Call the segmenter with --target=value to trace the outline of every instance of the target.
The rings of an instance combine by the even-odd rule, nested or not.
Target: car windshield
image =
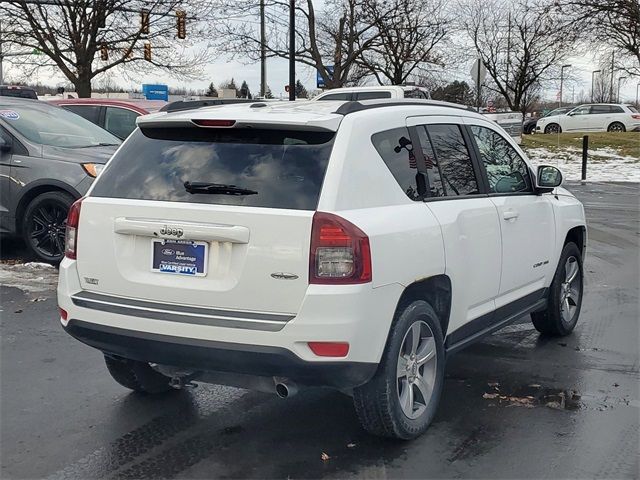
[[[119,145],[122,141],[110,133],[80,116],[58,107],[38,103],[33,105],[18,105],[0,106],[0,120],[11,126],[22,135],[29,140],[39,144],[59,147],[76,148],[81,148],[104,145]]]

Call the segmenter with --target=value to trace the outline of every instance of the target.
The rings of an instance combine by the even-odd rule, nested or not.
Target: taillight
[[[315,212],[313,219],[311,237],[309,283],[314,284],[357,284],[370,282],[372,278],[371,257],[369,240],[365,233],[348,221],[336,215],[323,212]]]
[[[82,198],[72,204],[69,210],[66,223],[65,244],[65,257],[72,259],[76,259],[77,244],[78,236],[78,228],[81,208]]]
[[[640,115],[636,114],[632,115],[631,115],[633,119],[640,120]]]
[[[66,321],[68,317],[68,312],[60,307],[58,307],[59,311],[59,314],[61,319]]]

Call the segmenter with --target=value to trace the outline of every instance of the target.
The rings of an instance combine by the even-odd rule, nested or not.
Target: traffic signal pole
[[[261,77],[260,86],[260,97],[263,98],[266,96],[266,43],[265,20],[265,0],[260,0],[260,25],[261,47],[260,57],[261,61],[260,70]]]

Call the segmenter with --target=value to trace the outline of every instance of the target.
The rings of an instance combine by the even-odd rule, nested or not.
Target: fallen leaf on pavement
[[[324,461],[328,461],[330,458],[330,456],[324,452],[322,452],[321,457],[322,460]]]

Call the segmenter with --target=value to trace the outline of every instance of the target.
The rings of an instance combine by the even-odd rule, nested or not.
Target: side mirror
[[[558,168],[548,165],[541,165],[537,167],[536,184],[536,190],[540,193],[544,193],[551,192],[555,188],[561,185],[563,180],[562,174]]]
[[[8,142],[2,137],[0,137],[0,152],[10,152],[11,150],[11,144]]]

